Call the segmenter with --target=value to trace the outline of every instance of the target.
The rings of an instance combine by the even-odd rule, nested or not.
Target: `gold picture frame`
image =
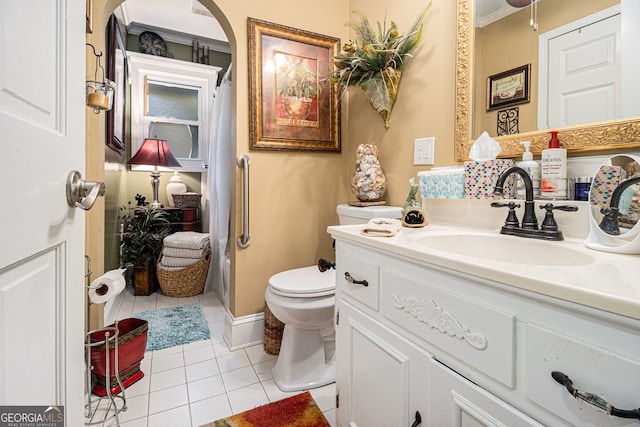
[[[454,137],[455,143],[454,152],[455,160],[461,162],[469,159],[470,149],[474,142],[472,134],[473,88],[472,84],[474,67],[473,58],[475,40],[474,40],[473,0],[456,0],[457,15],[456,42],[455,120]],[[628,150],[640,147],[640,116],[627,118],[558,128],[563,147],[567,148],[569,155],[587,153],[610,152],[616,150]],[[500,158],[519,158],[522,153],[521,141],[531,141],[531,152],[537,155],[548,146],[548,130],[539,130],[494,138],[501,146]]]
[[[92,18],[93,0],[86,0],[86,33],[92,33]]]
[[[336,85],[328,80],[334,68],[333,58],[339,51],[339,39],[248,17],[250,101],[250,136],[252,149],[275,150],[340,151],[340,112]]]

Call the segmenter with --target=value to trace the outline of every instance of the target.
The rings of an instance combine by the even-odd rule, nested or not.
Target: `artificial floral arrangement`
[[[332,83],[337,83],[340,90],[344,91],[349,86],[356,86],[362,88],[374,109],[381,115],[385,122],[385,128],[389,128],[389,119],[397,94],[403,67],[421,42],[423,25],[422,21],[425,14],[431,5],[430,1],[425,8],[420,12],[413,24],[405,35],[400,34],[397,25],[393,20],[387,28],[386,17],[384,23],[377,22],[377,32],[370,24],[366,16],[360,11],[352,12],[360,17],[359,21],[351,20],[345,25],[355,30],[356,40],[345,43],[339,56],[334,57],[335,70],[330,79]]]

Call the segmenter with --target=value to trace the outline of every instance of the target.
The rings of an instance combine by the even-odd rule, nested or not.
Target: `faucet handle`
[[[560,210],[570,212],[574,212],[578,211],[578,207],[574,205],[561,205],[555,206],[551,203],[547,203],[540,206],[540,209],[545,209],[546,211],[545,217],[541,227],[542,230],[553,231],[558,231],[558,226],[553,215],[553,210]]]
[[[507,218],[505,221],[504,227],[509,228],[518,228],[520,225],[515,212],[515,209],[520,207],[520,205],[512,201],[507,203],[497,202],[492,202],[490,206],[496,208],[503,207],[507,207],[509,210]]]

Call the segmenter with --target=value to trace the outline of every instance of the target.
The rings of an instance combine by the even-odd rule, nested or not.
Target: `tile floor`
[[[141,365],[144,377],[126,390],[127,410],[119,414],[121,427],[196,427],[209,422],[296,394],[281,392],[273,381],[271,370],[277,357],[265,353],[261,345],[230,352],[223,338],[225,309],[214,293],[188,298],[170,298],[156,292],[150,296],[135,296],[129,288],[115,305],[119,305],[104,323],[109,324],[116,319],[131,317],[137,312],[151,309],[196,303],[202,304],[209,323],[211,339],[146,353]],[[335,383],[309,391],[331,425],[335,427]],[[116,426],[113,419],[104,426]]]

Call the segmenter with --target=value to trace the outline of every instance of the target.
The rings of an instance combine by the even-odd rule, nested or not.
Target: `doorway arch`
[[[103,123],[89,111],[87,111],[87,170],[90,175],[98,177],[100,181],[105,181],[105,174],[110,174],[110,171],[105,171],[105,167],[110,160],[105,158],[104,149]],[[117,8],[127,1],[132,2],[137,0],[106,0],[101,7],[95,1],[92,20],[93,32],[87,35],[87,41],[92,43],[100,50],[105,50],[106,42],[106,29],[110,17]],[[88,226],[88,230],[102,230],[103,236],[88,236],[86,245],[93,248],[91,258],[98,260],[94,264],[100,271],[104,265],[104,245],[105,238],[104,233],[116,233],[116,230],[105,230],[105,216],[104,209],[102,215],[95,215],[89,222],[93,221],[94,226]],[[214,0],[198,0],[213,16],[219,23],[228,39],[232,63],[237,59],[237,39],[230,21]],[[231,143],[234,159],[236,151],[236,140],[237,80],[235,76],[237,71],[236,67],[232,67],[232,73],[231,86],[232,90],[231,103]],[[230,191],[234,191],[233,181],[236,177],[232,171]],[[234,231],[231,227],[229,240],[234,241]],[[233,286],[228,282],[227,287],[227,292]],[[206,182],[204,175],[200,182]],[[228,301],[224,301],[228,311]],[[232,205],[234,197],[230,197]],[[219,293],[219,297],[223,300],[223,296]],[[120,163],[127,160],[120,159]],[[107,243],[113,247],[112,242]],[[125,170],[122,175],[126,174]]]

